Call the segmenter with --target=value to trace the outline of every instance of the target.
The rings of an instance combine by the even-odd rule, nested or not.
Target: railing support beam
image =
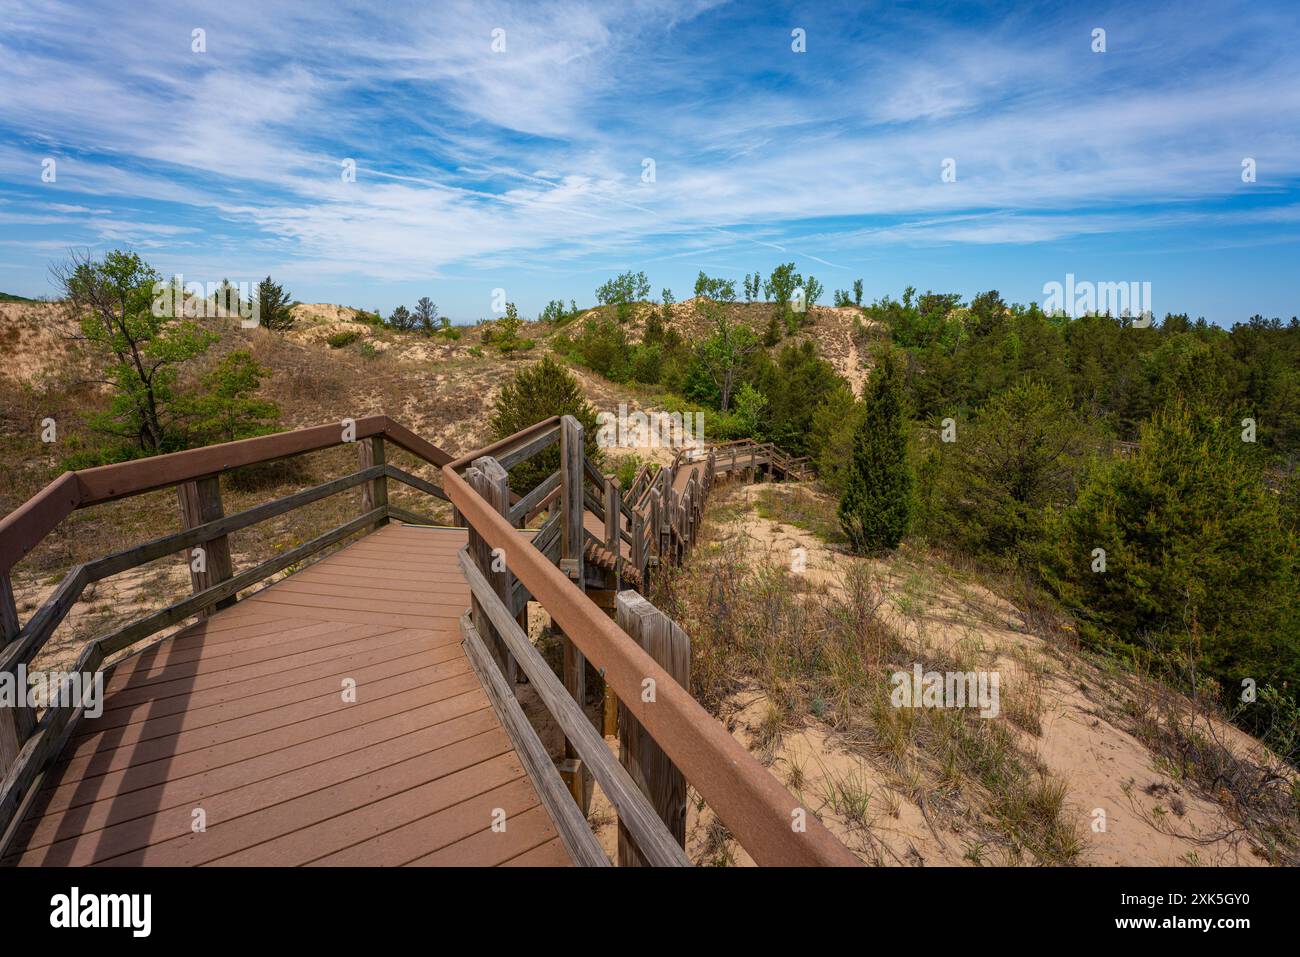
[[[221,497],[219,476],[212,475],[181,483],[177,489],[183,531],[225,517]],[[232,578],[233,570],[228,536],[223,534],[197,546],[186,555],[191,570],[192,592],[196,594]],[[201,617],[207,617],[219,610],[235,604],[238,596],[232,595],[199,612]]]
[[[585,590],[584,547],[584,532],[585,508],[583,491],[585,450],[584,429],[575,417],[567,415],[561,418],[561,510],[562,542],[560,566],[579,589]],[[586,708],[586,658],[571,639],[554,625],[561,639],[563,655],[562,675],[564,686],[582,710]],[[590,796],[588,776],[571,741],[566,737],[565,751],[566,759],[580,762],[570,767],[572,777],[571,788],[585,815],[589,808]]]
[[[14,707],[0,708],[0,782],[6,774],[17,758],[34,727],[34,714],[26,705],[25,696],[20,695],[21,700],[16,701]],[[10,576],[7,572],[0,572],[0,649],[17,639],[20,629]],[[20,692],[26,689],[15,689]]]
[[[387,478],[382,476],[362,485],[361,515],[388,505],[388,493]],[[358,450],[359,466],[361,470],[386,463],[384,441],[381,435],[358,440]],[[374,526],[373,530],[388,523],[388,518],[384,517]]]

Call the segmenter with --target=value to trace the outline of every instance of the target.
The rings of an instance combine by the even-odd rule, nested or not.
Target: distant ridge
[[[34,303],[40,301],[37,300],[11,294],[0,292],[0,302],[21,302]]]

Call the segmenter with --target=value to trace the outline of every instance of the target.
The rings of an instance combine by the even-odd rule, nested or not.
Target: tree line
[[[818,415],[815,442],[822,479],[840,495],[840,521],[853,548],[867,553],[892,549],[911,536],[1025,571],[1074,615],[1084,641],[1160,671],[1185,687],[1217,700],[1293,760],[1300,723],[1300,494],[1296,465],[1300,444],[1300,322],[1255,316],[1226,330],[1179,314],[1149,325],[1106,315],[1069,318],[1006,303],[993,291],[962,304],[960,297],[909,291],[900,300],[884,299],[863,310],[886,330],[861,400],[840,388]]]

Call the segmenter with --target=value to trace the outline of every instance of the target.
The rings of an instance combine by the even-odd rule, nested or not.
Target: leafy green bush
[[[644,300],[649,297],[650,287],[649,282],[644,272],[633,273],[630,270],[607,281],[596,290],[596,298],[601,304],[614,306],[619,324],[625,324],[631,319],[631,307],[633,303]]]
[[[645,462],[641,457],[634,453],[629,453],[619,458],[616,465],[615,474],[623,490],[629,489],[635,479],[636,475]]]
[[[634,381],[649,384],[655,384],[659,382],[662,375],[663,359],[663,351],[658,345],[636,345],[631,347],[628,360],[629,378]]]

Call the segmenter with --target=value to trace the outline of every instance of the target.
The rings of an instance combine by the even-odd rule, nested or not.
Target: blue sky
[[[163,273],[201,282],[276,277],[299,299],[388,309],[427,294],[458,322],[489,315],[497,287],[531,317],[552,297],[590,305],[598,283],[624,269],[645,269],[654,287],[688,296],[697,271],[736,278],[789,260],[833,291],[863,277],[868,299],[913,286],[968,295],[993,287],[1014,301],[1043,301],[1043,285],[1074,273],[1080,281],[1151,281],[1154,312],[1183,311],[1227,325],[1253,314],[1296,315],[1300,229],[1300,3],[1130,4],[755,4],[702,2],[406,3],[76,3],[0,1],[0,290],[29,295],[52,294],[47,268],[73,248],[135,248]],[[1242,182],[1242,159],[1255,160],[1256,182]],[[1092,52],[1094,28],[1105,29],[1106,52]],[[343,182],[341,163],[356,160],[356,182]],[[804,30],[807,52],[793,52],[792,30]],[[55,160],[55,183],[42,182],[43,160]],[[955,160],[956,182],[941,181],[944,160]],[[203,29],[207,52],[192,51],[194,29]],[[643,182],[644,160],[654,160],[654,183]],[[504,51],[493,51],[493,31],[504,30]]]

